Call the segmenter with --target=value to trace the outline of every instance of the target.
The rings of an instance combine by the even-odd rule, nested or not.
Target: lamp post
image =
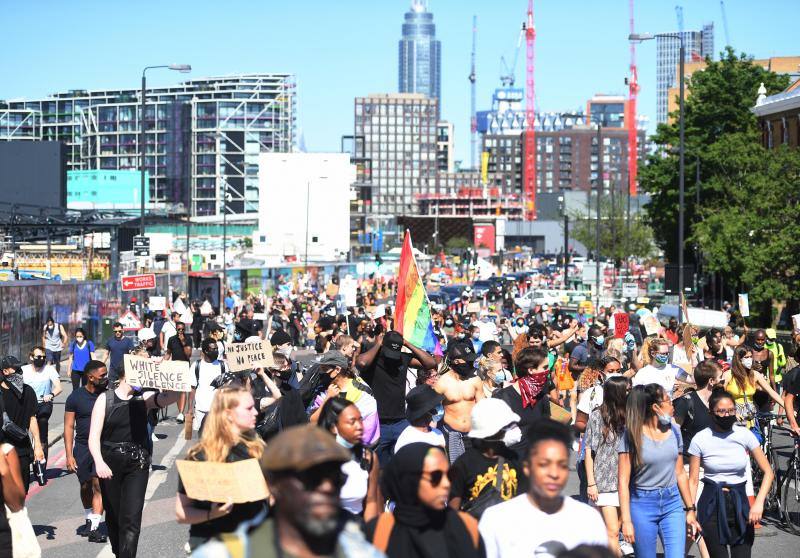
[[[141,97],[140,136],[140,171],[141,179],[140,202],[140,235],[144,237],[145,231],[145,193],[146,189],[145,170],[145,159],[146,153],[145,136],[146,132],[145,127],[146,99],[146,70],[164,68],[185,73],[191,72],[191,65],[185,64],[170,64],[168,65],[158,65],[145,67],[142,72]],[[154,122],[157,122],[157,118],[154,118]]]
[[[679,202],[678,233],[678,284],[679,296],[684,296],[684,226],[685,204],[685,104],[685,42],[683,33],[665,33],[661,34],[629,34],[629,40],[639,42],[650,40],[660,37],[665,38],[676,38],[680,41],[679,58]],[[682,322],[683,318],[682,313],[679,313],[678,321]]]
[[[602,125],[599,121],[597,124],[597,143],[598,165],[597,193],[596,210],[596,243],[595,250],[596,272],[596,299],[595,312],[599,309],[600,301],[601,275],[600,277],[600,244],[601,194],[603,183],[603,173],[604,173],[602,153]]]

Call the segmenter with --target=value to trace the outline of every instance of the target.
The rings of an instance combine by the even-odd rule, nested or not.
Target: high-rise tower
[[[405,14],[402,29],[402,37],[399,43],[399,64],[398,68],[399,84],[399,92],[404,93],[421,93],[431,98],[439,99],[441,110],[440,81],[441,57],[441,44],[435,37],[435,25],[433,21],[433,14],[427,11],[427,0],[412,0],[410,10]]]

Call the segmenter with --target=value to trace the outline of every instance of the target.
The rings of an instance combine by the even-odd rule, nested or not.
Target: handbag
[[[461,510],[469,514],[476,519],[480,519],[485,510],[490,507],[504,501],[500,487],[503,481],[505,460],[501,455],[496,466],[497,473],[490,489],[482,492],[475,498],[466,502],[461,506]]]
[[[11,512],[6,505],[5,510],[12,537],[13,558],[40,558],[42,553],[34,530],[32,524],[25,507],[16,512]]]
[[[276,434],[277,434],[280,429],[280,408],[282,399],[279,399],[264,409],[264,415],[263,417],[256,426],[256,432],[260,435],[262,439],[267,440]]]
[[[28,432],[14,423],[5,411],[3,411],[2,419],[3,418],[2,430],[6,437],[15,445],[21,445],[26,440],[28,440]]]

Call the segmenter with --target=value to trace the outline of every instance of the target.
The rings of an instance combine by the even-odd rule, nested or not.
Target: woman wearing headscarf
[[[383,493],[395,504],[393,512],[386,512],[367,524],[366,530],[370,541],[390,558],[479,558],[485,556],[485,549],[477,530],[477,521],[466,513],[456,511],[448,507],[450,484],[448,477],[449,462],[444,451],[441,447],[423,443],[412,443],[400,449],[386,467],[382,480]]]

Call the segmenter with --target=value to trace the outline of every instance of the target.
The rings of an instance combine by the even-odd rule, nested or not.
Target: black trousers
[[[100,483],[103,503],[106,515],[106,524],[113,553],[118,558],[136,558],[141,523],[150,467],[141,468],[126,455],[118,452],[103,449],[103,458],[113,472],[112,479],[101,479]]]
[[[51,417],[53,409],[53,402],[42,402],[37,405],[36,418],[39,430],[39,436],[42,447],[44,453],[45,461],[47,461],[49,451],[48,444],[48,438],[49,418]]]
[[[77,390],[78,388],[86,385],[86,379],[84,375],[83,371],[71,370],[71,379],[72,387],[73,391]]]
[[[24,449],[16,448],[20,465],[22,482],[26,494],[28,493],[31,477],[31,466],[33,459],[33,449]]]
[[[752,525],[748,524],[746,533],[744,543],[739,545],[724,545],[720,544],[716,517],[713,517],[702,524],[703,535],[710,558],[750,558],[754,539],[754,529]]]

